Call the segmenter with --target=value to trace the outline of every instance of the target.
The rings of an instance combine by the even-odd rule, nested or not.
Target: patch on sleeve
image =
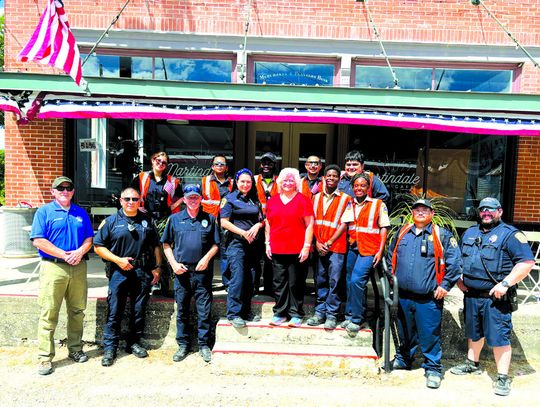
[[[528,241],[525,235],[521,232],[517,232],[514,236],[519,242],[524,244],[527,243],[528,243]]]
[[[223,197],[220,204],[220,208],[223,208],[227,202],[227,200],[224,196],[224,199]]]
[[[99,230],[106,224],[106,220],[103,220],[98,227],[98,231]]]
[[[450,245],[454,248],[457,248],[458,244],[457,240],[453,237],[451,237],[449,241]]]

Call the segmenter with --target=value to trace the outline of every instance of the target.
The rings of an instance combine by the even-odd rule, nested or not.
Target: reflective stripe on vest
[[[217,217],[219,213],[221,198],[217,182],[212,182],[212,175],[202,177],[202,206],[204,211]],[[232,183],[230,178],[226,178],[229,182],[229,193],[232,189]]]
[[[341,217],[350,198],[347,194],[341,192],[335,197],[334,197],[328,208],[326,213],[329,217],[333,216],[332,220],[325,220],[323,213],[324,208],[323,193],[319,193],[314,196],[315,226],[314,231],[316,239],[322,243],[324,243],[333,236],[339,225]],[[332,252],[341,253],[346,253],[346,233],[343,233],[333,244],[330,248]],[[337,200],[337,205],[335,204]]]
[[[364,256],[377,254],[381,241],[380,232],[381,230],[378,225],[379,215],[382,204],[381,200],[373,198],[369,198],[361,209],[357,217],[354,203],[353,205],[354,221],[354,225],[349,227],[350,244],[356,242],[359,252]],[[367,204],[371,205],[367,214],[367,218],[364,216]],[[359,224],[360,220],[364,223]]]
[[[258,197],[262,208],[264,214],[266,207],[266,202],[267,202],[264,184],[261,173],[254,177],[257,190]],[[277,192],[276,176],[273,177],[272,185],[269,192],[271,197],[275,195]]]

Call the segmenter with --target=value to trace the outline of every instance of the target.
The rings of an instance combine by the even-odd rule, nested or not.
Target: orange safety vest
[[[202,207],[204,212],[214,215],[217,219],[219,212],[220,208],[220,204],[221,198],[217,182],[212,182],[212,175],[202,177]],[[232,182],[231,178],[226,178],[229,182],[229,192],[233,191],[232,190]]]
[[[436,280],[437,284],[440,285],[445,275],[446,267],[444,257],[444,250],[441,242],[440,235],[440,230],[438,225],[432,224],[433,245],[434,249],[435,264]],[[414,225],[414,222],[403,227],[400,231],[398,235],[396,243],[392,256],[392,273],[395,274],[396,267],[397,263],[397,251],[399,244],[401,240],[405,235]]]
[[[267,200],[266,198],[264,182],[261,174],[255,175],[255,180],[259,201],[260,201],[263,214],[265,214],[266,208],[266,204]],[[278,189],[276,181],[278,176],[273,176],[273,181],[272,185],[270,189],[270,198],[278,193]]]
[[[139,188],[141,195],[141,206],[144,206],[144,202],[148,193],[149,188],[150,184],[150,175],[151,171],[146,172],[141,172],[139,175]],[[174,187],[171,191],[167,193],[167,203],[170,208],[173,202],[174,193],[176,189],[180,184],[180,179],[170,176],[172,175],[167,175],[167,181],[171,182]],[[176,213],[180,211],[180,207],[179,206],[173,210],[172,209],[172,213]]]
[[[366,197],[365,202],[361,208],[360,213],[356,217],[356,203],[352,202],[354,216],[354,220],[349,227],[349,241],[351,245],[356,241],[359,253],[365,256],[370,256],[374,255],[378,252],[381,243],[380,228],[378,225],[379,215],[382,203],[380,199]]]
[[[350,196],[342,192],[338,192],[330,204],[325,214],[323,215],[324,204],[323,195],[323,191],[314,195],[314,206],[315,217],[314,228],[314,235],[317,241],[324,243],[328,241],[333,236],[340,224],[341,217],[348,204],[351,200]],[[344,233],[330,246],[330,251],[337,253],[346,253],[347,245],[346,233]]]
[[[309,185],[309,180],[307,176],[306,177],[302,177],[301,182],[302,184],[301,193],[309,199],[313,198],[314,194],[310,188]],[[322,191],[322,181],[318,181],[317,183],[317,187],[319,192]]]

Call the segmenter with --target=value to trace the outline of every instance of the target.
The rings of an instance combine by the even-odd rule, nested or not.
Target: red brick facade
[[[495,45],[512,45],[510,39],[480,6],[473,6],[469,0],[377,0],[368,3],[373,18],[384,41],[454,44]],[[376,40],[367,16],[365,3],[352,0],[252,0],[250,35],[269,37],[294,37],[327,39]],[[11,118],[6,121],[6,181],[7,205],[13,205],[22,200],[30,200],[34,205],[48,199],[49,180],[62,173],[63,122],[56,120],[39,121],[19,128]],[[243,35],[249,0],[132,0],[115,26],[116,29],[153,30],[158,31],[209,34]],[[15,57],[33,30],[46,4],[46,0],[5,0],[5,67],[7,71],[54,72],[33,63],[17,63]],[[519,143],[514,220],[522,222],[538,222],[540,218],[540,138],[521,138]],[[494,0],[484,2],[524,46],[540,44],[540,18],[531,18],[538,15],[538,0]],[[69,0],[64,3],[72,27],[105,29],[126,0]],[[520,82],[522,92],[540,94],[540,71],[527,62],[524,66]]]

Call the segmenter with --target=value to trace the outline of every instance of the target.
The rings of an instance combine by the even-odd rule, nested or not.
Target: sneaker
[[[115,361],[116,355],[115,351],[110,349],[108,349],[104,351],[104,353],[103,357],[101,361],[101,365],[105,367],[109,367],[109,366],[113,365],[114,361]]]
[[[188,353],[188,350],[187,346],[179,346],[178,350],[174,353],[173,358],[172,358],[174,362],[179,362],[183,360],[187,357]]]
[[[346,327],[352,322],[348,319],[345,319],[345,320],[341,322],[340,327],[346,329]]]
[[[511,387],[510,386],[510,379],[508,375],[498,374],[497,378],[493,385],[494,391],[495,394],[501,396],[506,396],[510,394]]]
[[[346,326],[345,328],[348,334],[351,335],[356,335],[360,330],[360,325],[357,324],[350,321]]]
[[[145,358],[149,355],[148,354],[147,350],[140,345],[136,343],[126,349],[126,352],[132,354],[138,358]]]
[[[450,373],[457,375],[466,375],[468,374],[479,375],[483,373],[482,369],[478,366],[476,366],[474,362],[468,359],[465,362],[450,369]]]
[[[391,362],[392,368],[392,370],[410,370],[410,366],[408,366],[399,360],[394,358]]]
[[[325,323],[325,318],[317,314],[316,314],[307,320],[307,325],[310,326],[317,326],[322,324]]]
[[[229,320],[229,321],[234,328],[242,328],[246,327],[246,322],[240,317],[234,317],[234,318]]]
[[[337,322],[335,318],[328,317],[324,325],[324,329],[327,330],[332,330],[336,329],[337,326]]]
[[[253,313],[249,313],[246,319],[244,320],[251,322],[260,322],[261,320],[261,316]]]
[[[78,351],[74,352],[70,352],[67,357],[78,363],[83,363],[88,361],[88,356],[82,351]]]
[[[274,316],[271,320],[269,324],[273,326],[279,326],[283,324],[283,323],[287,321],[287,318],[284,317]]]
[[[211,360],[211,351],[209,347],[207,346],[202,346],[199,350],[199,352],[204,361],[204,362],[209,363]]]
[[[441,376],[437,374],[429,373],[427,374],[426,375],[426,386],[429,388],[433,389],[437,389],[440,387],[441,381]]]
[[[52,373],[54,369],[51,361],[43,361],[39,363],[38,374],[43,375],[48,375]]]
[[[161,284],[159,283],[152,285],[150,291],[150,295],[156,295],[160,293],[161,291]]]
[[[292,317],[288,324],[289,327],[299,327],[301,326],[303,321],[301,317]]]

